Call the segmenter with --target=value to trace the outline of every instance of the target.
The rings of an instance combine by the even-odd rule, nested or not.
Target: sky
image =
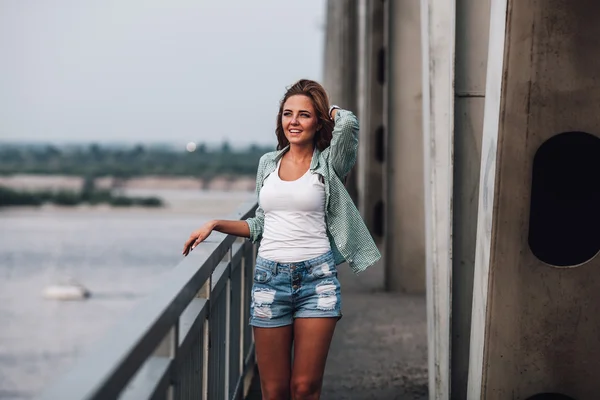
[[[325,0],[167,0],[2,0],[0,4],[0,141],[103,143],[167,143],[176,145],[190,142],[221,143],[226,140],[235,145],[275,143],[275,122],[279,102],[287,87],[300,78],[321,80],[325,15]]]

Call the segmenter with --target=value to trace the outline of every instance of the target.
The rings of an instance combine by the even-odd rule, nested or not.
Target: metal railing
[[[172,399],[237,400],[243,398],[248,375],[254,368],[254,345],[248,318],[255,254],[255,246],[247,240],[214,233],[186,257],[169,275],[168,279],[157,287],[156,291],[137,306],[88,352],[78,359],[75,366],[38,398],[46,400]],[[253,202],[244,204],[235,215],[235,219],[244,219],[253,215],[257,205]]]

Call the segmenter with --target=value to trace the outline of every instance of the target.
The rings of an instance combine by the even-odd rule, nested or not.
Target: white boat
[[[51,285],[45,288],[42,293],[44,297],[48,299],[61,300],[81,300],[90,297],[91,292],[81,284],[73,280],[69,280],[68,282],[59,284]]]

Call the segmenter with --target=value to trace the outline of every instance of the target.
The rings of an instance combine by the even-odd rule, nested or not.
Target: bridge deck
[[[361,400],[365,399],[390,400],[396,399],[409,400],[427,400],[427,346],[425,297],[383,292],[383,267],[379,265],[374,266],[357,277],[345,264],[339,268],[339,275],[342,286],[343,306],[343,317],[338,324],[329,355],[321,398],[325,400]],[[261,399],[258,377],[256,376],[247,399]]]

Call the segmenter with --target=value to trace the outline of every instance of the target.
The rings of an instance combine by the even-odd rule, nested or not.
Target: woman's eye
[[[304,113],[302,113],[298,116],[304,118],[309,118],[311,117],[310,114]],[[282,115],[285,117],[290,117],[292,116],[292,112],[284,112]]]

